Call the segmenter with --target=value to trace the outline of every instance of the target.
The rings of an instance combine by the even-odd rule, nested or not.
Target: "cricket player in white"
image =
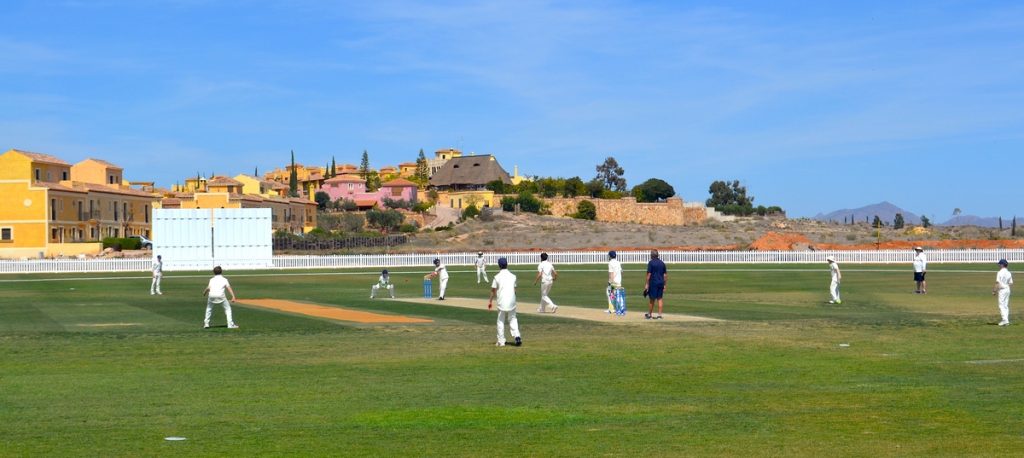
[[[489,281],[486,271],[486,267],[487,263],[483,256],[483,252],[478,252],[478,258],[475,262],[476,269],[477,273],[477,284],[481,283],[481,277],[484,283]]]
[[[445,300],[445,292],[449,276],[445,265],[443,265],[439,259],[434,259],[433,263],[435,266],[434,272],[428,275],[429,279],[435,277],[439,279],[439,295],[438,300]]]
[[[494,276],[491,287],[491,293],[487,309],[493,309],[495,297],[498,303],[497,332],[497,339],[496,346],[505,346],[506,340],[504,329],[506,318],[508,321],[510,334],[514,339],[514,346],[521,346],[522,340],[520,335],[516,313],[516,276],[507,270],[507,260],[499,257],[498,264],[500,272]]]
[[[160,286],[162,278],[162,256],[158,255],[152,266],[152,272],[151,295],[162,295]]]
[[[612,292],[622,287],[622,269],[621,264],[617,259],[617,253],[614,251],[610,251],[608,255],[610,259],[608,263],[608,283]],[[611,300],[609,300],[607,313],[612,314],[616,313],[615,306]]]
[[[534,282],[535,286],[539,280],[541,285],[541,297],[538,312],[545,313],[550,309],[550,313],[557,313],[558,306],[553,302],[549,296],[554,280],[557,279],[558,274],[553,265],[548,259],[547,253],[541,253],[541,262],[538,266],[538,272]]]
[[[226,315],[227,325],[228,329],[236,329],[239,327],[234,323],[230,303],[227,299],[225,291],[230,292],[232,301],[236,300],[235,294],[226,278],[222,276],[222,267],[216,266],[213,271],[215,276],[210,279],[207,288],[203,291],[207,298],[207,303],[204,322],[204,329],[210,328],[210,322],[212,314],[213,304],[222,304]]]
[[[382,271],[377,284],[374,284],[371,289],[370,299],[375,298],[377,293],[379,289],[384,288],[389,292],[390,298],[395,299],[394,289],[394,285],[390,281],[389,273],[386,269]]]
[[[927,270],[927,257],[923,252],[923,248],[919,246],[914,248],[916,253],[913,260],[914,276],[916,284],[916,294],[926,294],[926,280],[925,278]]]
[[[839,267],[834,257],[830,256],[826,258],[830,268],[831,278],[830,290],[831,298],[828,304],[841,304],[842,302],[840,298],[840,287],[842,275]]]
[[[1011,293],[1011,287],[1013,283],[1012,275],[1008,269],[1008,263],[1005,259],[1001,259],[998,263],[1001,267],[997,274],[996,281],[993,291],[993,295],[997,295],[999,308],[1001,316],[1001,320],[998,326],[1005,326],[1009,325],[1009,301]]]

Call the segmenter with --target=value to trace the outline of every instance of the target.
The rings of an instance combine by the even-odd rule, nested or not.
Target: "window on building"
[[[13,242],[13,228],[9,227],[0,228],[0,242]]]
[[[60,231],[59,228],[54,228],[52,229],[51,230],[51,241],[57,241],[59,236]]]
[[[119,219],[119,215],[117,202],[113,202],[110,204],[112,204],[114,215],[114,221],[118,221]]]
[[[52,173],[49,171],[48,170],[46,174],[47,180],[48,181],[52,181]]]
[[[35,169],[35,179],[36,181],[40,181],[41,179],[41,169],[37,169],[39,168]]]
[[[128,206],[126,202],[122,204],[122,214],[123,216],[125,221],[129,221],[129,217]]]
[[[68,180],[68,171],[62,171],[62,180]]]
[[[144,211],[145,215],[144,214],[145,222],[148,223],[151,221],[149,220],[150,216],[150,210],[149,205],[145,205],[144,207]]]
[[[56,220],[57,218],[57,203],[56,199],[51,199],[50,203],[51,215],[51,220]]]
[[[84,208],[84,202],[82,201],[77,201],[77,206],[78,220],[81,221],[85,221]]]

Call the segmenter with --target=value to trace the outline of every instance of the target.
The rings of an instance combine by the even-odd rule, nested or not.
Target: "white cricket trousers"
[[[439,297],[444,298],[448,281],[448,280],[449,279],[445,278],[444,279],[440,279],[439,293]]]
[[[478,285],[481,281],[481,277],[484,282],[488,282],[489,280],[486,271],[486,266],[478,266],[477,269],[477,281]]]
[[[509,326],[509,331],[513,339],[520,336],[517,317],[515,309],[508,311],[499,310],[497,320],[497,342],[500,344],[506,344],[505,329],[505,321],[508,320]]]
[[[370,298],[375,298],[377,293],[380,288],[380,284],[376,284],[372,286]],[[390,284],[386,286],[391,298],[395,298],[394,291],[394,285]]]
[[[553,282],[541,282],[541,290],[540,308],[542,312],[548,310],[549,308],[552,310],[557,309],[557,305],[553,302],[549,296],[550,291],[553,285]]]
[[[161,293],[160,282],[161,284],[162,274],[157,274],[153,276],[151,287],[151,294]]]
[[[233,320],[232,311],[229,301],[225,298],[214,298],[208,297],[204,322],[204,326],[209,327],[213,309],[213,305],[216,303],[222,304],[225,313],[228,326],[234,326],[235,324]]]
[[[998,304],[1001,316],[1003,322],[1009,322],[1009,302],[1011,291],[1009,288],[1003,288],[998,291],[997,295],[998,299]]]
[[[836,302],[840,302],[840,282],[833,280],[830,285],[830,291],[832,300]]]

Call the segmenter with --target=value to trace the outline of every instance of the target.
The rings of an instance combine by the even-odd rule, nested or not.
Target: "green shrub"
[[[399,231],[403,233],[414,233],[418,231],[418,227],[416,225],[412,224],[403,224],[399,227]]]
[[[464,209],[462,213],[462,219],[467,220],[474,218],[480,214],[480,212],[475,205],[470,205]]]
[[[134,238],[123,238],[107,237],[102,239],[103,248],[111,248],[116,251],[127,250],[136,250],[140,248],[141,244],[139,240]]]
[[[579,219],[592,220],[596,220],[596,207],[594,203],[587,200],[582,200],[577,207],[577,211],[572,217]]]

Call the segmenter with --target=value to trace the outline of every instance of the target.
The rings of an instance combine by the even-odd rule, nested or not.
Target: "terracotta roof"
[[[410,181],[400,178],[396,178],[398,179],[391,180],[381,185],[383,187],[416,187],[417,184]]]
[[[391,166],[383,166],[385,167],[381,167],[380,170],[382,172],[386,170],[397,170],[397,167]]]
[[[217,176],[210,179],[207,183],[208,186],[239,186],[244,185],[238,181],[228,177],[221,176]]]
[[[263,183],[270,187],[270,189],[287,189],[290,187],[288,186],[278,182],[272,181],[262,181],[262,183]]]
[[[358,176],[348,175],[339,175],[339,176],[326,180],[325,183],[330,183],[351,182],[358,182],[363,183],[366,181]]]
[[[418,163],[414,162],[405,162],[399,164],[399,167],[416,167]]]
[[[322,173],[318,171],[314,172],[309,173],[309,180],[318,180],[323,179]]]
[[[36,182],[32,184],[35,186],[47,188],[51,190],[69,192],[83,193],[87,193],[87,191],[82,189],[78,189],[70,187],[56,183],[46,182]]]
[[[296,198],[292,197],[294,198],[289,198],[289,201],[293,203],[298,203],[310,205],[317,205],[317,203],[303,198]]]
[[[377,203],[378,202],[374,199],[355,199],[355,202],[358,207],[372,207],[376,205]]]
[[[25,151],[23,150],[14,149],[12,150],[28,157],[36,162],[41,162],[60,165],[71,165],[63,160],[57,157],[50,155]]]
[[[452,158],[433,174],[429,181],[430,185],[437,186],[454,186],[463,185],[482,186],[496,180],[500,180],[507,184],[511,184],[510,176],[498,163],[492,155],[480,155],[478,156],[466,156]]]
[[[104,160],[92,158],[88,158],[78,163],[79,164],[88,161],[92,161],[105,166],[109,168],[115,168],[113,169],[123,170],[123,168]]]
[[[158,198],[158,196],[153,193],[130,189],[126,189],[116,188],[104,185],[91,183],[73,182],[74,187],[77,189],[84,189],[93,192],[98,192],[115,194],[128,195],[143,197]]]

